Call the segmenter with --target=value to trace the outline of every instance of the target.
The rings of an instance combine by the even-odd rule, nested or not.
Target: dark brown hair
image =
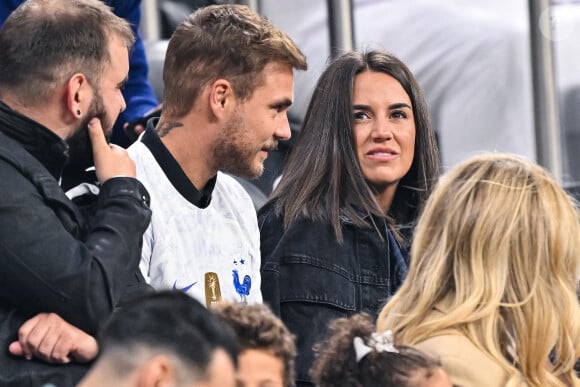
[[[327,221],[332,225],[338,240],[342,240],[340,216],[344,216],[358,226],[369,227],[368,215],[380,218],[392,218],[396,224],[408,224],[414,222],[437,180],[440,172],[440,160],[434,132],[428,114],[428,107],[419,85],[406,65],[390,53],[376,50],[367,52],[347,52],[333,61],[320,77],[311,100],[296,144],[285,166],[281,180],[270,200],[277,200],[276,213],[283,216],[285,226],[302,217],[307,219]],[[410,98],[415,119],[416,133],[413,162],[409,170],[399,183],[389,214],[384,214],[375,199],[371,187],[367,184],[357,158],[352,127],[352,114],[353,87],[355,76],[365,71],[381,72],[391,76],[399,82]]]
[[[106,64],[110,63],[109,40],[112,35],[120,37],[130,49],[134,42],[134,35],[128,22],[114,14],[109,6],[98,0],[30,0],[25,2],[9,15],[0,32],[0,90],[8,90],[27,106],[35,106],[45,102],[54,95],[55,90],[63,85],[75,73],[83,73],[91,84],[96,85],[99,81]]]
[[[353,342],[355,337],[359,337],[366,343],[371,335],[376,330],[369,314],[360,313],[347,318],[340,318],[335,320],[329,325],[331,334],[330,340],[315,345],[315,359],[311,372],[316,387],[332,387],[336,386],[351,387],[395,386],[410,387],[421,380],[428,378],[433,374],[433,370],[441,367],[440,363],[418,350],[408,346],[396,346],[397,352],[379,351],[373,350],[359,361],[357,361]],[[422,371],[425,378],[416,378]]]

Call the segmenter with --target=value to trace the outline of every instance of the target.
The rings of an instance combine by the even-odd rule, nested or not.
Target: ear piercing
[[[82,110],[78,109],[77,108],[76,113],[78,116],[81,116],[81,111]]]

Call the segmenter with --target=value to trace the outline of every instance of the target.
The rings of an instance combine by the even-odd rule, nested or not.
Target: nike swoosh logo
[[[199,281],[196,281],[191,284],[187,286],[182,288],[177,288],[176,286],[176,282],[178,281],[175,281],[173,285],[173,290],[180,290],[184,292],[186,292],[198,282]]]

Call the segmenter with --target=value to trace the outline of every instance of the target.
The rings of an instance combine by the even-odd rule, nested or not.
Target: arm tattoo
[[[160,138],[165,136],[166,135],[174,128],[183,126],[183,124],[179,122],[164,122],[156,128],[157,133]]]

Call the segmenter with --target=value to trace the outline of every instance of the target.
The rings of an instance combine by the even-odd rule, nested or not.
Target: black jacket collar
[[[24,149],[40,162],[49,172],[55,179],[59,179],[64,166],[68,159],[68,147],[67,143],[52,131],[35,121],[13,110],[8,106],[0,101],[0,129],[4,134],[20,143]]]

